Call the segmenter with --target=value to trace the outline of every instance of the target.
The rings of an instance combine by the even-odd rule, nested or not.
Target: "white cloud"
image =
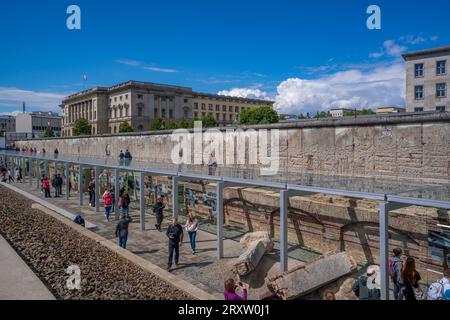
[[[116,63],[132,66],[139,66],[143,64],[143,62],[134,60],[126,59],[120,59],[115,61],[118,62]]]
[[[266,100],[270,100],[274,97],[270,97],[268,93],[260,90],[261,89],[247,88],[232,88],[234,89],[220,91],[219,90],[218,95],[230,96],[244,98],[257,99]]]
[[[363,108],[383,106],[403,106],[405,94],[405,76],[404,65],[401,61],[388,64],[373,64],[373,68],[353,69],[337,72],[311,80],[296,78],[291,78],[281,82],[277,88],[277,93],[274,95],[258,89],[246,88],[236,88],[221,91],[217,94],[249,98],[275,100],[275,107],[280,113],[297,114],[308,112],[313,113],[318,111],[341,107],[350,108]]]
[[[34,109],[53,111],[59,112],[59,106],[61,102],[65,95],[61,93],[45,92],[40,92],[15,88],[7,87],[0,87],[0,108],[22,108],[22,102],[25,102],[27,107],[31,107]]]
[[[170,73],[175,73],[179,72],[178,70],[174,69],[167,68],[151,67],[144,67],[145,71],[146,70],[157,72]]]
[[[385,40],[383,44],[385,51],[389,56],[396,57],[400,56],[401,54],[407,50],[407,47],[398,44],[393,40]]]
[[[0,116],[16,116],[20,113],[22,113],[22,111],[15,110],[17,111],[7,112],[0,112]]]
[[[408,44],[414,45],[430,41],[437,41],[439,37],[437,36],[429,36],[422,34],[420,34],[416,36],[414,35],[404,35],[399,38],[402,41]]]

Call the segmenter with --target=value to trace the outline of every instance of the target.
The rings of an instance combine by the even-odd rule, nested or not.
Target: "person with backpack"
[[[57,176],[54,176],[53,180],[52,178],[52,187],[54,188],[55,192],[55,198],[59,197],[59,193],[58,182]]]
[[[361,300],[380,300],[381,296],[381,290],[378,288],[376,288],[375,279],[376,279],[375,275],[376,271],[374,268],[369,267],[367,270],[365,275],[360,276],[354,284],[352,289],[356,296]],[[371,283],[368,282],[371,281]]]
[[[132,156],[128,149],[125,152],[124,156],[125,160],[125,165],[128,166],[129,166],[130,162],[131,164]]]
[[[444,277],[441,279],[431,284],[428,289],[427,294],[427,300],[450,300],[450,268],[447,268],[444,272]]]
[[[403,294],[406,300],[410,301],[423,300],[423,294],[419,286],[419,281],[421,280],[421,276],[415,267],[415,259],[412,257],[408,257],[402,269],[401,274],[401,280],[404,287],[403,290]]]
[[[122,216],[116,227],[115,235],[119,238],[119,246],[125,249],[126,249],[126,245],[128,237],[128,230],[129,224],[132,220],[130,216],[123,215]]]
[[[156,217],[156,222],[155,226],[156,230],[161,231],[161,226],[163,219],[163,210],[165,207],[162,197],[158,197],[156,204],[153,207],[153,212],[155,213]]]
[[[105,191],[104,195],[103,193],[104,209],[104,214],[107,220],[108,222],[112,206],[113,205],[112,196],[109,190],[109,188],[108,187]]]
[[[120,204],[122,211],[123,215],[128,216],[129,216],[129,208],[130,198],[127,190],[124,190],[123,194],[121,198],[121,202]]]
[[[403,261],[401,257],[402,253],[402,249],[400,248],[396,248],[392,250],[394,255],[390,258],[389,259],[389,269],[388,267],[389,277],[391,278],[394,288],[393,293],[394,291],[394,300],[403,300],[403,289],[400,277],[401,275],[401,271],[403,267]]]
[[[124,152],[122,151],[124,150],[120,150],[118,158],[119,158],[119,165],[123,165],[124,160],[125,156]]]

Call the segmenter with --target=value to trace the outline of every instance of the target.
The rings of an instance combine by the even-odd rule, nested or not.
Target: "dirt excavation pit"
[[[63,223],[44,213],[31,207],[32,201],[0,185],[0,232],[4,237],[24,259],[58,299],[70,299],[159,300],[180,300],[193,299],[190,295],[176,288],[167,282],[152,274],[147,272],[115,253],[92,240],[80,234]],[[69,290],[66,284],[70,275],[65,272],[70,265],[77,265],[81,271],[81,290]]]

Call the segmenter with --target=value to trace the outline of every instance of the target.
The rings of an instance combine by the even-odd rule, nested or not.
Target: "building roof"
[[[402,55],[402,56],[406,61],[408,57],[409,58],[426,55],[433,54],[449,52],[450,54],[450,45],[446,45],[448,46],[443,46],[417,51],[408,52]]]
[[[221,95],[209,93],[199,92],[193,92],[194,97],[196,96],[200,96],[205,97],[217,99],[217,98],[224,99],[229,99],[235,101],[251,102],[256,103],[268,103],[272,104],[275,102],[273,101],[261,99],[257,99],[245,98],[233,96]]]

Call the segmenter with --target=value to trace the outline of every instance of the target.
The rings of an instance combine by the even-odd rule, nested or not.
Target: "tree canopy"
[[[45,138],[50,137],[55,137],[55,134],[52,128],[51,127],[47,127],[49,128],[46,128],[43,135]]]
[[[155,119],[154,120],[150,125],[150,130],[152,131],[163,130],[165,129],[165,125],[164,121],[162,117],[159,117]]]
[[[202,126],[205,127],[213,127],[217,126],[217,124],[215,119],[211,114],[210,116],[209,114],[202,118]]]
[[[86,135],[90,135],[91,133],[91,126],[86,118],[81,118],[77,119],[74,125],[73,134],[75,136]]]
[[[240,113],[238,123],[243,125],[266,124],[276,123],[279,122],[279,117],[276,111],[269,107],[264,106],[256,108],[249,109],[245,109]]]
[[[119,126],[119,133],[133,132],[134,131],[131,125],[126,121],[122,122]]]

